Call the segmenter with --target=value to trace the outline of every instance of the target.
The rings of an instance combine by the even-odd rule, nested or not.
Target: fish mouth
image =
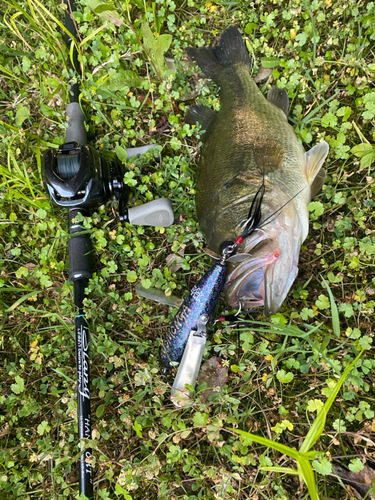
[[[240,306],[245,309],[264,306],[264,311],[267,317],[274,314],[279,310],[298,273],[298,263],[300,248],[302,240],[301,223],[296,215],[290,219],[289,223],[258,230],[252,237],[243,242],[244,246],[241,250],[249,254],[249,258],[237,264],[230,264],[228,268],[227,281],[224,289],[227,303],[234,308]]]
[[[226,301],[232,307],[236,307],[240,306],[246,309],[254,307],[260,307],[264,305],[266,296],[265,281],[266,272],[277,260],[280,256],[280,251],[275,240],[269,240],[262,245],[266,251],[254,252],[254,256],[249,254],[249,259],[230,268],[229,269],[227,280],[225,287]]]

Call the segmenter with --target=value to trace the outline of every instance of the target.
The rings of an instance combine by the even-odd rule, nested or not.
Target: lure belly
[[[171,369],[171,362],[178,362],[181,360],[183,353],[191,332],[197,328],[198,321],[201,316],[206,315],[209,319],[213,314],[225,282],[227,265],[224,263],[218,262],[213,265],[201,279],[193,288],[190,293],[184,300],[169,328],[161,351],[161,359],[165,369]]]
[[[206,325],[208,321],[208,317],[203,314],[198,321],[197,330],[192,330],[189,336],[171,391],[171,397],[174,404],[178,407],[184,407],[184,402],[193,397],[193,393],[188,388],[187,390],[186,385],[191,386],[194,388],[197,380],[207,339]]]

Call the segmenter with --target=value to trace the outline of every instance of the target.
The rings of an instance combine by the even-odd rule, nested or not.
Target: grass
[[[374,462],[366,440],[372,440],[375,427],[374,388],[373,316],[375,304],[374,168],[375,68],[373,61],[375,5],[371,2],[351,6],[341,1],[252,2],[199,2],[192,0],[172,0],[101,3],[97,0],[82,0],[78,6],[81,100],[89,129],[89,143],[109,157],[127,148],[152,143],[160,144],[161,163],[151,153],[127,163],[126,183],[132,188],[131,205],[165,196],[171,199],[181,223],[162,230],[117,223],[115,202],[99,208],[84,222],[95,247],[94,275],[89,284],[85,304],[91,330],[93,438],[96,498],[215,499],[242,499],[353,498],[349,488],[332,480],[330,474],[336,463],[355,472]],[[159,347],[176,309],[138,298],[134,285],[153,286],[181,298],[210,266],[195,212],[194,183],[200,138],[183,122],[186,109],[193,101],[219,109],[218,89],[185,63],[185,48],[212,42],[231,23],[240,28],[253,59],[254,76],[262,63],[272,71],[266,86],[276,84],[287,89],[292,103],[290,119],[306,150],[322,139],[330,143],[327,181],[322,193],[310,204],[310,233],[301,252],[299,275],[280,312],[267,321],[260,315],[243,327],[216,326],[204,357],[220,356],[228,371],[227,383],[208,405],[198,397],[189,405],[178,411],[169,400],[171,378],[161,378]],[[67,213],[51,205],[43,187],[41,169],[43,151],[63,143],[69,78],[68,53],[63,40],[63,8],[56,3],[7,0],[1,4],[0,81],[0,237],[1,255],[0,296],[1,324],[0,498],[48,499],[77,498],[75,463],[78,452],[76,416],[72,284],[67,279]],[[166,265],[167,257],[177,259],[180,267],[176,272]],[[227,312],[224,301],[219,302],[220,313]]]

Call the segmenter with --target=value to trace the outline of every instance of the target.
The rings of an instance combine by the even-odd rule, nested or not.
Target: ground
[[[375,426],[373,320],[375,301],[373,208],[375,204],[374,141],[375,94],[374,77],[375,2],[294,1],[288,5],[280,0],[212,2],[160,0],[155,2],[83,0],[77,4],[76,20],[79,30],[80,75],[71,73],[63,33],[64,5],[49,1],[8,0],[1,5],[0,80],[0,222],[1,270],[0,283],[1,333],[0,498],[48,499],[77,498],[78,490],[75,463],[78,456],[72,286],[68,279],[67,212],[51,204],[42,180],[43,152],[64,143],[69,80],[78,77],[90,144],[108,159],[116,155],[126,166],[125,182],[131,189],[129,206],[164,196],[171,199],[180,222],[168,228],[135,227],[118,221],[116,201],[96,208],[84,222],[94,245],[94,275],[88,284],[85,308],[92,336],[90,349],[93,440],[96,497],[107,499],[295,499],[312,497],[349,500],[355,492],[332,477],[334,467],[353,472],[357,484],[365,474],[371,479]],[[169,399],[173,376],[161,377],[160,344],[177,309],[139,298],[134,289],[137,282],[183,298],[211,265],[195,213],[194,183],[200,148],[199,132],[184,124],[185,111],[193,102],[220,109],[218,90],[185,56],[186,47],[212,43],[230,24],[239,27],[252,61],[253,75],[264,93],[273,84],[287,89],[291,103],[290,121],[306,150],[324,138],[330,145],[326,183],[321,194],[311,203],[310,233],[301,252],[299,275],[280,312],[267,321],[261,313],[237,328],[216,324],[210,336],[203,360],[219,357],[218,368],[227,367],[228,378],[219,377],[221,388],[216,396],[199,397],[205,385],[198,386],[196,399],[179,411]],[[160,152],[126,162],[125,148],[158,143]],[[217,309],[220,314],[229,313],[222,298]],[[318,451],[302,459],[297,451]],[[241,436],[235,430],[251,432],[255,437]],[[361,356],[354,369],[348,369],[360,352]],[[294,472],[299,458],[301,479]]]

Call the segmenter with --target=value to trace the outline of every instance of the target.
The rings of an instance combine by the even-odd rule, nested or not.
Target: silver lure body
[[[184,402],[193,397],[193,393],[186,387],[187,383],[190,386],[195,387],[202,360],[205,345],[207,338],[206,325],[209,319],[207,315],[203,315],[198,319],[197,330],[191,331],[185,348],[171,392],[172,400],[177,407],[184,407]]]

